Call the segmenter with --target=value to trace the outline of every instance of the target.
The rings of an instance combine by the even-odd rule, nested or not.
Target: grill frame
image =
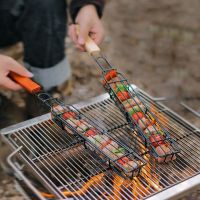
[[[174,198],[178,196],[183,195],[183,193],[189,190],[194,189],[199,185],[200,185],[200,174],[194,176],[189,178],[185,181],[183,181],[169,188],[163,190],[148,198],[146,198],[150,200],[157,199],[169,199]],[[44,121],[50,118],[50,114],[46,114],[46,115],[41,116],[9,127],[1,130],[2,137],[6,143],[7,143],[11,146],[13,150],[17,150],[16,149],[8,139],[7,141],[6,135],[14,131],[16,131],[30,126],[38,123],[39,122]],[[107,93],[91,99],[74,105],[77,109],[80,109],[84,107],[92,105],[101,101],[109,98],[109,96]],[[159,104],[180,120],[181,123],[185,125],[191,129],[193,129],[193,131],[198,133],[199,131],[197,128],[188,122],[168,108],[162,104],[157,102]],[[156,101],[156,98],[154,98],[147,94],[143,91],[139,90],[137,87],[133,85],[134,88],[140,91],[149,98],[153,100],[154,101]]]

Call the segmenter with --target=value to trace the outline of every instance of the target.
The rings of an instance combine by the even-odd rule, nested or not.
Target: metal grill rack
[[[147,163],[141,170],[140,175],[132,180],[122,178],[114,171],[109,169],[107,164],[97,157],[89,148],[85,149],[84,142],[80,142],[76,135],[67,134],[50,120],[50,115],[46,115],[3,130],[2,134],[4,141],[12,146],[15,151],[10,157],[10,163],[17,172],[29,186],[33,189],[40,199],[103,199],[166,199],[177,196],[181,191],[185,191],[200,184],[200,159],[199,130],[179,117],[170,110],[161,104],[154,101],[147,95],[139,90],[138,92],[147,106],[153,105],[169,120],[165,121],[160,121],[165,128],[169,130],[171,135],[181,148],[181,152],[177,155],[177,159],[169,163],[159,164],[152,158],[140,139],[137,132],[132,130],[122,114],[114,104],[107,94],[91,100],[89,104],[85,102],[73,106],[87,117],[96,121],[101,128],[109,133],[113,138],[121,141],[133,149],[145,159]],[[34,174],[37,179],[44,186],[41,187],[33,181],[30,171]],[[19,158],[14,163],[17,154],[23,161],[23,165],[19,165]],[[24,176],[28,168],[28,178]]]

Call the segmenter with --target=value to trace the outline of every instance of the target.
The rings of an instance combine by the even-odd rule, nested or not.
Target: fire
[[[146,186],[141,182],[139,177],[134,177],[133,180],[126,180],[118,175],[115,175],[114,180],[113,191],[113,195],[110,199],[120,200],[121,198],[120,189],[123,185],[124,186],[126,187],[127,185],[131,186],[132,190],[131,192],[133,197],[133,200],[135,200],[141,196],[147,195],[150,194],[150,188],[152,187],[157,191],[158,191],[162,188],[160,185],[159,180],[156,174],[154,173],[153,173],[155,166],[151,166],[150,163],[150,155],[146,155],[143,157],[147,160],[147,164],[141,169],[140,177],[141,176],[146,180],[147,184],[147,186]],[[143,145],[141,144],[143,151],[145,151],[145,149]]]
[[[149,161],[147,165],[144,166],[141,170],[141,176],[146,180],[147,184],[146,188],[142,182],[141,182],[139,177],[134,177],[133,180],[127,180],[116,174],[114,175],[113,184],[113,190],[112,195],[105,193],[104,194],[104,198],[106,195],[106,199],[109,200],[113,199],[116,200],[120,200],[121,198],[121,187],[126,188],[130,187],[131,189],[132,190],[128,192],[131,192],[133,200],[135,200],[140,196],[148,195],[150,193],[150,189],[152,186],[155,190],[159,191],[161,188],[159,181],[155,174],[152,173],[152,168],[153,170],[154,166],[153,167],[149,164],[150,160],[150,156],[145,154],[144,158],[148,161]],[[99,174],[94,176],[87,181],[83,186],[83,187],[78,190],[73,192],[71,191],[64,191],[63,193],[66,197],[70,197],[79,195],[83,195],[92,187],[98,187],[98,184],[101,185],[102,180],[105,175],[105,173],[101,173]],[[44,197],[47,198],[53,198],[56,196],[53,194],[46,193],[44,192],[39,193]]]
[[[71,197],[75,195],[82,195],[86,193],[89,189],[90,187],[94,187],[96,185],[100,184],[100,183],[103,178],[105,174],[104,173],[100,173],[100,174],[94,176],[87,181],[83,186],[83,187],[76,191],[73,191],[75,192],[65,190],[63,193],[66,197]],[[55,198],[55,195],[53,194],[46,193],[44,192],[39,193],[44,197],[47,198]]]
[[[168,118],[165,116],[160,112],[158,110],[152,103],[150,106],[150,111],[155,114],[159,121],[162,122],[163,125],[166,126],[167,126],[167,125],[169,122]]]
[[[113,196],[109,198],[112,199],[118,200],[122,199],[119,197],[121,196],[120,194],[120,190],[123,185],[125,185],[124,183],[126,180],[118,175],[117,174],[114,176],[113,187]]]
[[[108,199],[112,199],[119,200],[121,199],[121,195],[120,191],[122,187],[131,186],[131,192],[133,199],[134,200],[138,199],[141,195],[142,196],[150,194],[150,188],[152,187],[157,191],[161,190],[162,188],[159,183],[159,179],[155,173],[154,174],[155,168],[155,164],[150,165],[150,155],[145,155],[143,156],[147,163],[141,170],[140,176],[144,178],[147,182],[147,186],[146,186],[141,182],[139,177],[134,177],[133,180],[126,180],[118,175],[116,174],[114,177],[113,192],[113,196]],[[168,120],[163,114],[158,111],[156,107],[152,104],[150,107],[151,112],[155,114],[159,121],[161,121],[165,127],[168,123]],[[140,148],[143,149],[141,153],[145,153],[147,150],[142,143],[138,137]],[[154,123],[155,119],[151,116],[152,123]]]

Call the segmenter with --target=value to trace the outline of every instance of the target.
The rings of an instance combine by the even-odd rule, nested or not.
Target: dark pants
[[[0,47],[4,47],[15,43],[19,41],[23,42],[24,48],[24,61],[30,64],[31,66],[35,66],[39,68],[48,68],[55,65],[59,62],[64,58],[64,39],[66,35],[66,28],[67,24],[66,15],[66,0],[0,0]]]
[[[64,50],[64,40],[66,35],[67,19],[66,8],[67,10],[66,0],[0,0],[0,48],[14,44],[20,41],[24,44],[24,62],[27,68],[34,73],[34,79],[42,85],[47,90],[62,83],[70,77],[70,67],[65,58]],[[35,106],[35,103],[32,102],[33,98],[27,99],[27,110],[29,111],[28,115],[33,116],[34,112],[39,110],[43,114],[43,110]],[[0,125],[1,121],[5,126],[7,119],[7,115],[0,115]],[[0,113],[3,113],[1,109],[4,109],[3,100],[0,95]],[[28,107],[32,106],[32,108]]]

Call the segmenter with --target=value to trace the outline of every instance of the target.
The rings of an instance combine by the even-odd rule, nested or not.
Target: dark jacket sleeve
[[[72,0],[70,4],[70,14],[73,21],[74,23],[76,18],[76,17],[80,9],[81,8],[86,5],[88,4],[92,4],[95,5],[95,6],[97,10],[97,12],[100,18],[102,17],[103,10],[105,2],[104,4],[104,0]]]

